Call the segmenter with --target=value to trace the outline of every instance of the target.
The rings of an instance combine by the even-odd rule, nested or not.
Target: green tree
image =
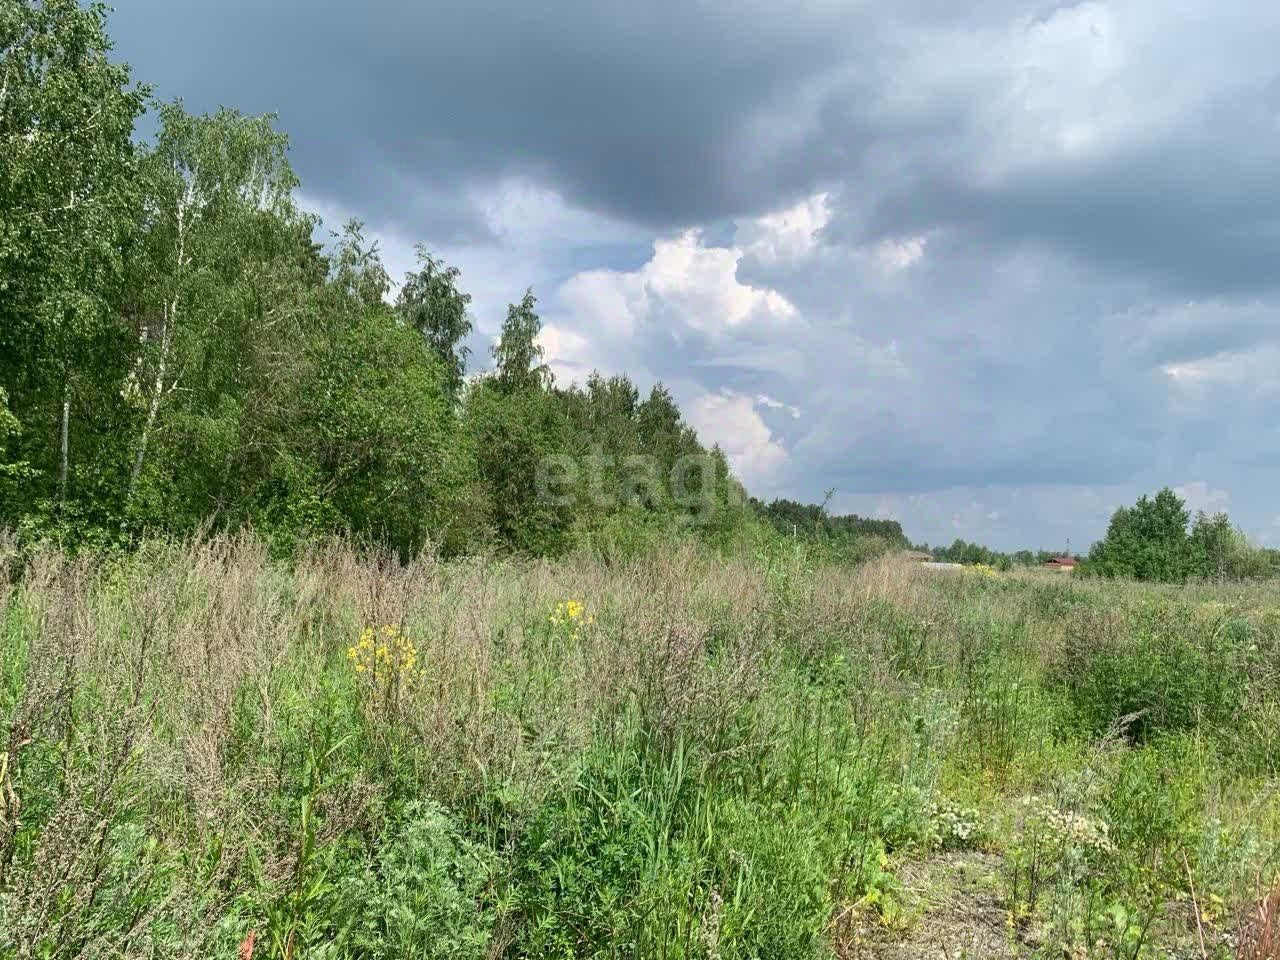
[[[518,304],[509,305],[506,319],[502,326],[499,341],[491,350],[496,369],[495,383],[501,391],[509,394],[527,390],[544,390],[552,381],[550,369],[543,363],[544,351],[537,338],[541,330],[541,322],[536,311],[536,300],[530,288]]]
[[[407,558],[430,544],[456,550],[476,533],[465,525],[474,518],[461,509],[473,480],[474,463],[466,443],[456,435],[440,362],[414,332],[400,325],[388,311],[368,308],[352,325],[310,348],[305,361],[312,375],[301,382],[302,398],[289,447],[288,476],[314,478],[306,492],[325,504],[318,516],[335,520],[345,530],[361,538],[386,544]],[[298,493],[286,484],[282,492],[291,499]],[[311,465],[298,472],[299,462]]]
[[[1236,532],[1227,514],[1222,511],[1211,516],[1200,510],[1196,515],[1191,531],[1189,544],[1191,565],[1195,574],[1202,577],[1221,580],[1227,577],[1233,556],[1237,549]]]
[[[249,117],[227,110],[205,116],[189,115],[178,102],[161,107],[159,133],[143,164],[147,194],[144,244],[136,268],[137,353],[125,392],[138,411],[125,498],[132,507],[152,466],[147,502],[133,511],[152,518],[164,513],[180,525],[196,522],[236,496],[228,488],[245,444],[244,423],[247,412],[262,409],[279,390],[280,361],[296,351],[294,344],[304,319],[303,289],[320,279],[310,238],[314,220],[299,213],[292,200],[297,181],[286,159],[287,137],[274,130],[271,117]],[[150,457],[159,439],[162,457]]]
[[[1194,573],[1187,529],[1189,515],[1184,502],[1167,486],[1152,497],[1142,496],[1133,507],[1119,508],[1113,515],[1105,538],[1094,545],[1090,552],[1086,566],[1087,571],[1109,577],[1127,577],[1164,582],[1181,582]]]
[[[137,189],[132,129],[145,103],[145,91],[131,86],[128,67],[112,61],[105,29],[106,7],[97,2],[83,8],[76,0],[7,0],[0,8],[0,384],[7,387],[14,414],[24,423],[23,448],[33,467],[53,481],[44,490],[66,500],[76,453],[91,466],[110,439],[125,338],[112,304],[119,291],[124,257],[136,221]]]
[[[867,518],[853,514],[832,516],[828,513],[826,501],[822,504],[806,504],[786,499],[777,499],[767,504],[753,500],[751,506],[755,513],[765,519],[783,536],[808,537],[846,547],[852,547],[860,541],[884,544],[885,548],[909,546],[899,522],[895,520]],[[942,559],[953,559],[957,562],[985,562],[991,552],[972,544],[979,553],[970,556],[971,545],[959,540],[949,548],[940,548],[934,552]]]
[[[463,383],[469,349],[464,342],[473,329],[466,310],[472,298],[458,288],[459,270],[434,257],[421,243],[417,248],[418,269],[407,275],[396,303],[401,321],[418,332],[440,361],[444,370],[446,392],[454,401],[459,396]]]
[[[287,549],[290,541],[341,530],[366,541],[388,545],[407,558],[427,546],[450,554],[464,551],[482,539],[486,521],[470,439],[459,431],[442,363],[424,339],[385,300],[389,280],[376,245],[368,242],[358,221],[346,224],[328,258],[328,279],[308,303],[309,325],[299,332],[288,375],[282,374],[280,391],[272,394],[280,414],[267,432],[275,457],[260,467],[267,478],[253,489],[252,521]]]
[[[559,554],[569,547],[576,510],[583,505],[578,487],[560,492],[559,499],[538,488],[547,464],[558,458],[581,453],[573,448],[574,434],[560,398],[551,393],[530,387],[517,392],[506,392],[495,376],[478,382],[467,394],[462,424],[468,445],[475,453],[478,473],[485,492],[485,510],[492,533],[501,542],[520,551],[537,554]]]
[[[684,421],[678,405],[670,392],[661,382],[654,385],[646,399],[640,403],[636,413],[638,435],[642,447],[657,457],[667,471],[682,454],[701,451],[695,432]]]
[[[332,235],[337,244],[332,263],[332,288],[348,299],[357,308],[373,308],[382,305],[391,287],[390,277],[383,264],[377,243],[365,241],[364,224],[355,218],[345,223],[340,233]]]
[[[684,456],[701,454],[705,452],[694,431],[685,421],[673,396],[663,384],[657,383],[636,410],[636,429],[638,446],[643,453],[655,460],[655,471],[663,483],[663,504],[669,506],[671,499],[670,481],[673,470]]]
[[[298,210],[287,140],[272,120],[227,110],[193,116],[178,102],[159,105],[152,142],[134,144],[133,131],[148,94],[130,85],[128,67],[111,62],[103,5],[72,0],[0,0],[0,522],[69,542],[126,538],[151,528],[182,534],[204,524],[264,528],[285,551],[296,539],[339,530],[392,546],[406,557],[430,545],[455,553],[492,541],[530,553],[560,553],[580,529],[638,526],[659,530],[695,518],[709,534],[729,533],[743,518],[740,491],[721,450],[705,451],[667,390],[656,386],[645,400],[628,377],[592,375],[583,388],[556,389],[539,340],[541,324],[531,289],[509,309],[493,354],[495,373],[465,390],[470,297],[460,289],[460,274],[423,248],[393,307],[387,270],[358,221],[349,222],[328,252],[312,239],[318,220]],[[548,463],[582,467],[592,455],[601,461],[596,498],[584,490],[581,468],[559,498],[542,489]],[[859,518],[826,518],[828,528],[850,534]]]
[[[20,483],[31,478],[30,468],[26,462],[10,459],[8,448],[21,437],[21,425],[9,409],[7,392],[0,386],[0,522],[14,523],[18,518],[14,507],[18,504]]]
[[[1272,573],[1272,565],[1262,551],[1251,545],[1244,531],[1233,525],[1226,512],[1219,512],[1211,516],[1200,510],[1195,517],[1189,539],[1190,566],[1192,575],[1219,581],[1267,576]]]

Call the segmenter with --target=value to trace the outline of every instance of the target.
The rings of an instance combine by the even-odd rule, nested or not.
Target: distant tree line
[[[110,54],[104,7],[67,0],[11,0],[0,21],[0,526],[67,543],[126,542],[143,534],[254,527],[281,545],[338,532],[388,545],[406,556],[427,546],[456,553],[487,546],[553,554],[605,527],[684,528],[691,521],[713,536],[756,521],[720,450],[704,448],[662,385],[643,395],[628,378],[592,375],[583,386],[558,387],[543,359],[536,299],[530,290],[510,305],[486,373],[468,378],[467,339],[474,323],[460,273],[422,246],[397,295],[377,250],[354,221],[324,244],[314,240],[319,220],[296,205],[298,183],[274,120],[225,110],[197,116],[178,102],[157,105]],[[143,143],[135,125],[152,108],[155,134]],[[548,479],[546,464],[568,465]],[[704,469],[683,469],[693,456]]]
[[[909,543],[898,520],[861,517],[855,514],[831,515],[826,504],[806,504],[787,499],[777,499],[767,502],[752,498],[750,502],[753,512],[782,537],[801,539],[808,543],[817,544],[847,559],[860,560],[893,550],[906,548]]]
[[[1132,506],[1118,508],[1112,516],[1105,538],[1095,543],[1078,568],[1083,575],[1178,583],[1193,579],[1212,580],[1235,580],[1276,576],[1280,571],[1280,551],[1255,546],[1225,512],[1190,514],[1182,498],[1167,487],[1152,496],[1143,496]],[[982,564],[1005,570],[1021,567],[1040,566],[1063,553],[1048,550],[1003,552],[957,538],[950,546],[930,548],[926,543],[915,548],[931,554],[935,560],[969,565]]]
[[[1194,578],[1210,580],[1244,579],[1273,576],[1277,570],[1277,553],[1253,546],[1242,530],[1235,526],[1224,511],[1209,515],[1201,510],[1192,518],[1183,500],[1171,489],[1165,487],[1153,496],[1143,496],[1131,507],[1121,507],[1113,514],[1105,538],[1093,546],[1083,567],[1085,573],[1106,577],[1124,577],[1163,582],[1181,582]]]
[[[1009,569],[1012,565],[1011,556],[973,542],[969,542],[958,538],[949,546],[930,547],[926,544],[918,545],[918,549],[931,554],[936,561],[969,565],[981,564],[1002,569]]]
[[[1009,570],[1019,567],[1039,566],[1052,559],[1063,555],[1061,551],[1023,549],[1011,552],[999,551],[974,542],[957,539],[948,546],[931,547],[927,544],[917,545],[913,548],[930,554],[936,561],[969,565],[984,565],[1003,570]]]

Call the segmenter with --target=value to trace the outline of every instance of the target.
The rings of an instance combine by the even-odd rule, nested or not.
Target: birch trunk
[[[69,411],[70,405],[68,393],[68,388],[64,382],[60,437],[60,484],[59,488],[60,502],[65,503],[67,492],[69,449]]]
[[[145,460],[150,437],[155,427],[161,402],[166,389],[166,380],[175,326],[178,321],[180,294],[175,291],[171,300],[164,305],[160,349],[156,375],[146,418],[131,471],[126,501],[131,502],[135,494]],[[198,169],[177,198],[176,219],[177,230],[174,284],[180,285],[186,262],[186,219],[188,210],[193,206],[195,197],[195,179],[198,174]]]
[[[164,389],[167,373],[170,347],[171,343],[172,317],[170,306],[166,304],[159,357],[156,376],[145,422],[131,471],[127,499],[131,501],[135,493],[147,452],[150,436],[155,426]]]

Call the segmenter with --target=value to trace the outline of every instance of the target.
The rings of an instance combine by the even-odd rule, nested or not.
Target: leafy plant
[[[338,934],[337,945],[347,957],[383,960],[405,957],[447,960],[486,957],[496,917],[492,903],[485,902],[495,880],[496,858],[489,850],[465,838],[452,818],[441,807],[425,801],[411,802],[394,822],[388,823],[383,837],[369,862],[335,882],[326,901],[326,915]]]

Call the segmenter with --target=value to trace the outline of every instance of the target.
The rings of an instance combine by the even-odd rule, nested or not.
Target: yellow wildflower
[[[593,624],[595,620],[594,616],[588,615],[584,602],[574,599],[557,602],[548,619],[549,623],[562,635],[568,640],[575,641],[580,637],[581,626]]]
[[[414,682],[426,672],[417,666],[417,651],[412,639],[404,635],[398,627],[390,624],[376,628],[368,627],[363,629],[356,644],[348,648],[347,656],[362,683],[369,689],[382,693],[389,693]]]

